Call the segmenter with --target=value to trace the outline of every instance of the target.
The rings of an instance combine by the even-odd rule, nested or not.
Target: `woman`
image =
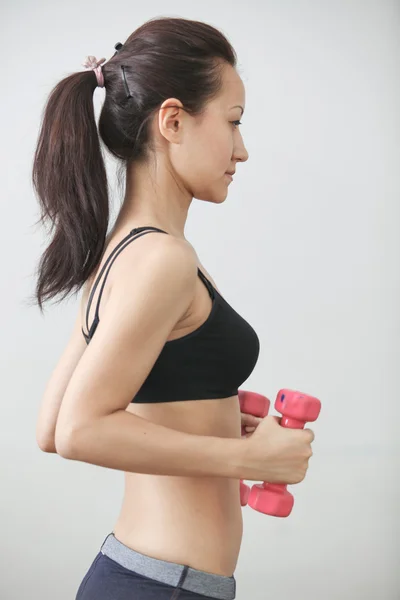
[[[222,33],[205,23],[175,18],[157,18],[145,23],[131,35],[106,64],[88,56],[89,71],[74,74],[61,81],[49,96],[34,162],[33,179],[45,218],[50,218],[55,227],[54,239],[41,258],[36,295],[40,309],[44,298],[82,288],[81,305],[72,336],[46,388],[37,427],[37,440],[43,451],[55,451],[65,458],[125,471],[125,493],[120,514],[81,583],[75,600],[176,599],[235,598],[236,581],[234,577],[242,536],[239,478],[295,483],[304,479],[310,447],[310,432],[283,430],[274,416],[265,418],[251,438],[242,438],[238,388],[250,376],[260,354],[257,333],[226,301],[183,233],[193,197],[217,204],[224,202],[237,165],[249,158],[238,127],[245,107],[245,89],[236,69],[236,53]],[[125,198],[111,233],[107,234],[109,211],[106,173],[94,118],[93,93],[97,85],[105,87],[105,99],[99,121],[99,134],[105,145],[126,169]]]

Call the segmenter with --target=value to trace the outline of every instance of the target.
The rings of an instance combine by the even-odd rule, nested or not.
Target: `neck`
[[[125,196],[113,230],[123,231],[146,225],[160,228],[179,238],[185,239],[185,229],[189,208],[193,198],[162,164],[155,169],[147,164],[133,164],[127,167]]]

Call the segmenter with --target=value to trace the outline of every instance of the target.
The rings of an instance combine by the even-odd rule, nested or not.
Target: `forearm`
[[[56,444],[60,454],[67,458],[122,471],[150,474],[199,477],[210,476],[240,479],[243,468],[243,441],[239,438],[226,438],[189,434],[154,423],[123,410],[101,418],[78,430],[63,444]]]

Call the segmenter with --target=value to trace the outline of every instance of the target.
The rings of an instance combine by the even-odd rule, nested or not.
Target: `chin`
[[[216,204],[220,204],[224,202],[226,199],[228,194],[228,190],[226,187],[225,189],[217,191],[209,192],[204,192],[200,194],[195,196],[197,199]]]

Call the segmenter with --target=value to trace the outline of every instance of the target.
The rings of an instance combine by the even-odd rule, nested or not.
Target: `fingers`
[[[309,428],[305,428],[304,431],[309,433],[309,443],[312,443],[314,441],[315,437],[314,431]]]
[[[247,413],[241,413],[241,419],[242,425],[246,426],[257,427],[257,426],[263,419],[260,417],[255,416]]]
[[[241,424],[244,429],[244,433],[245,437],[249,437],[255,431],[259,424],[263,419],[254,415],[247,413],[241,413]]]

